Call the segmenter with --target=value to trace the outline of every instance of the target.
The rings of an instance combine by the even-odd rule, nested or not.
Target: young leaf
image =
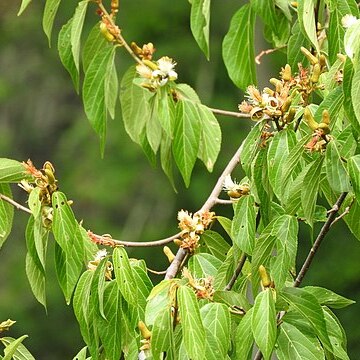
[[[199,150],[197,156],[205,165],[209,172],[212,172],[215,163],[221,148],[221,129],[218,123],[216,118],[210,109],[202,104],[198,104],[197,108],[199,113],[199,118],[201,127],[200,140]]]
[[[319,342],[316,337],[310,334],[304,333],[294,326],[288,323],[284,322],[280,325],[280,330],[277,341],[276,354],[280,360],[324,360],[325,358],[324,352]]]
[[[359,154],[352,157],[348,160],[348,169],[352,185],[355,195],[356,200],[360,206],[360,154]]]
[[[200,134],[201,130],[197,108],[195,104],[189,101],[181,100],[176,105],[176,119],[173,146],[173,154],[177,165],[182,175],[184,182],[187,187],[189,186],[191,174],[195,163],[199,148],[200,140]]]
[[[87,346],[86,346],[82,348],[75,356],[72,360],[86,360],[87,356]]]
[[[12,358],[14,360],[35,360],[35,359],[28,349],[21,343],[19,344],[18,344]],[[13,343],[13,342],[17,340],[11,337],[1,337],[0,340],[6,347]],[[4,358],[0,356],[0,359],[4,359]]]
[[[135,305],[137,302],[137,291],[136,284],[132,269],[129,262],[128,256],[124,248],[118,247],[114,249],[113,255],[113,259],[115,276],[117,283],[122,295],[127,302]]]
[[[202,50],[208,60],[209,58],[209,37],[210,15],[210,0],[191,0],[191,6],[190,25],[192,33],[201,50]]]
[[[79,72],[75,64],[74,58],[72,52],[71,42],[70,39],[73,20],[72,18],[64,25],[59,33],[58,40],[58,50],[60,59],[63,65],[69,73],[73,82],[75,89],[78,94],[79,90]]]
[[[305,218],[308,223],[312,225],[314,220],[313,218],[316,204],[318,191],[321,178],[321,170],[324,158],[324,157],[320,156],[317,160],[314,161],[308,169],[303,182],[301,190],[301,202],[304,213]]]
[[[97,327],[101,341],[104,347],[107,359],[119,359],[121,356],[122,343],[121,345],[121,324],[122,320],[121,297],[118,287],[115,281],[111,281],[104,284],[103,295],[103,317],[97,316]]]
[[[327,178],[332,189],[336,192],[347,192],[351,190],[351,187],[349,177],[345,167],[336,141],[334,140],[328,143],[326,148],[325,159],[325,166]]]
[[[21,163],[15,160],[4,158],[0,158],[0,183],[17,183],[24,179],[28,178],[28,176],[25,171],[25,166]]]
[[[17,339],[14,339],[8,338],[8,342],[9,341],[5,348],[4,352],[5,356],[4,355],[3,360],[11,360],[13,359],[16,352],[23,341],[25,339],[29,336],[28,335],[24,335]],[[1,337],[1,341],[3,341]]]
[[[186,351],[189,357],[193,360],[200,360],[204,359],[205,351],[205,330],[200,315],[199,307],[193,290],[186,286],[182,286],[177,289],[177,294],[182,325],[182,332]]]
[[[337,309],[346,307],[355,303],[355,301],[346,298],[331,291],[327,289],[315,286],[307,286],[302,289],[310,293],[316,297],[320,305],[324,305]]]
[[[14,211],[14,207],[0,198],[0,249],[9,235],[11,231],[13,222]],[[0,183],[0,194],[7,196],[7,197],[12,198],[11,188],[8,184],[4,184]]]
[[[251,358],[254,340],[251,325],[252,319],[253,307],[246,312],[236,330],[235,343],[236,351],[236,355],[237,359],[250,360]]]
[[[19,16],[24,12],[31,2],[33,0],[22,0],[22,2],[19,10],[17,14],[17,16]]]
[[[318,53],[320,53],[320,50],[316,32],[315,15],[314,11],[315,9],[315,4],[314,0],[303,0],[298,2],[298,16],[300,25],[302,32],[306,35],[313,45]]]
[[[254,28],[256,16],[250,5],[251,4],[246,4],[237,11],[231,20],[229,31],[225,36],[223,41],[222,50],[224,62],[230,78],[235,84],[244,91],[249,84],[256,84],[256,74],[254,58],[255,58],[254,49]]]
[[[89,1],[90,0],[84,0],[79,2],[76,8],[73,18],[70,32],[71,36],[70,40],[71,42],[71,48],[77,72],[79,72],[80,50],[81,40],[81,36],[85,17]]]
[[[241,250],[250,255],[252,255],[253,250],[255,243],[256,212],[255,207],[255,198],[251,195],[246,196],[242,196],[237,202],[235,206],[234,213],[234,217],[232,223],[231,234],[232,232],[232,238],[236,246]]]
[[[136,76],[136,72],[135,67],[130,67],[125,73],[121,81],[120,88],[120,100],[122,112],[122,117],[124,122],[125,130],[133,141],[139,144],[141,143],[140,136],[145,126],[146,120],[150,115],[150,111],[149,100],[152,95],[151,92],[133,83],[133,81]]]
[[[204,325],[206,336],[206,347],[205,351],[207,355],[206,360],[212,360],[225,359],[230,343],[230,328],[231,322],[229,308],[223,304],[215,303],[209,303],[201,308],[200,313]]]
[[[313,330],[317,335],[324,346],[332,352],[332,346],[330,342],[328,334],[322,309],[316,297],[305,290],[297,288],[288,288],[284,288],[281,293],[281,297],[298,313],[305,319],[310,323]]]
[[[46,0],[46,2],[44,10],[43,19],[42,21],[43,29],[48,39],[49,45],[50,48],[51,44],[51,35],[54,21],[58,8],[60,4],[61,0]]]
[[[261,351],[263,355],[265,360],[271,359],[270,358],[276,341],[277,333],[276,314],[274,296],[272,288],[267,288],[256,296],[253,309],[251,325],[254,338],[256,343]]]
[[[172,320],[171,311],[170,307],[166,307],[160,312],[159,312],[155,320],[152,328],[151,343],[151,347],[152,355],[154,360],[162,360],[161,353],[164,352],[169,352],[174,347],[173,338],[173,328]]]

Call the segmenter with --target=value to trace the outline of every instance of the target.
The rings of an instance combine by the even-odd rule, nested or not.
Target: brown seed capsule
[[[259,272],[262,285],[265,288],[269,287],[271,285],[271,281],[269,277],[265,267],[262,265],[260,265],[259,268]]]
[[[312,55],[310,51],[303,47],[301,47],[301,52],[305,55],[312,65],[314,65],[318,63],[318,61],[317,56],[316,58],[313,54]]]
[[[309,108],[307,106],[304,110],[304,119],[307,124],[311,130],[315,131],[318,127],[319,124],[316,122]]]
[[[311,80],[312,83],[316,83],[320,80],[319,79],[321,72],[320,64],[318,63],[316,63],[313,67],[313,68],[310,80]]]
[[[289,64],[286,64],[282,73],[282,79],[285,81],[290,81],[291,77],[292,73],[291,75],[291,68]]]

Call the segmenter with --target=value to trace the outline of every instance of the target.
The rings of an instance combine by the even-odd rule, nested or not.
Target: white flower
[[[137,73],[142,77],[147,79],[151,79],[152,77],[152,70],[147,66],[143,64],[140,64],[136,66]]]
[[[344,28],[348,28],[355,24],[358,20],[356,17],[350,14],[346,14],[341,20],[342,25]]]
[[[223,185],[223,190],[226,191],[230,191],[239,186],[239,184],[233,181],[230,174],[225,177]]]
[[[94,260],[96,261],[100,261],[107,256],[107,251],[106,249],[102,249],[98,251],[95,256]]]
[[[157,63],[160,71],[161,71],[164,73],[169,74],[174,68],[176,64],[172,59],[166,56],[165,56],[161,58],[157,61]]]

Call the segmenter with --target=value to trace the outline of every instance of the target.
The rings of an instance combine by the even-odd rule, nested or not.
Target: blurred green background
[[[55,25],[51,49],[41,29],[42,4],[34,1],[22,17],[15,16],[21,2],[1,1],[0,6],[0,156],[23,160],[30,158],[39,167],[48,159],[56,168],[61,190],[74,200],[73,208],[78,219],[84,219],[84,227],[100,234],[109,232],[114,238],[135,241],[158,239],[177,232],[176,213],[181,208],[196,211],[207,197],[223,168],[245,136],[251,125],[248,121],[232,118],[218,117],[223,133],[222,151],[212,174],[208,173],[203,165],[198,163],[194,171],[190,188],[185,190],[178,173],[176,179],[179,194],[175,194],[160,167],[154,168],[148,163],[141,149],[129,140],[124,130],[119,109],[115,120],[108,122],[108,135],[105,158],[101,160],[98,141],[84,115],[80,97],[75,93],[69,76],[62,66],[56,52],[56,37],[60,28],[72,14],[75,2],[62,2]],[[235,111],[243,96],[229,80],[221,58],[221,41],[227,31],[230,19],[241,3],[230,0],[215,2],[212,6],[211,45],[211,61],[207,62],[194,41],[189,30],[190,4],[186,1],[142,0],[122,0],[118,18],[124,37],[139,44],[154,42],[158,56],[168,55],[176,60],[179,80],[194,87],[204,103],[210,106]],[[17,212],[13,232],[0,251],[0,321],[10,318],[18,322],[7,335],[16,337],[27,333],[31,337],[24,342],[37,359],[57,360],[71,359],[83,345],[71,307],[66,306],[58,286],[53,267],[53,250],[50,245],[48,259],[48,313],[34,300],[25,275],[25,249],[24,232],[27,219],[26,214]],[[304,284],[320,285],[355,300],[360,299],[360,245],[340,221],[334,228],[322,246]],[[356,319],[360,318],[360,304],[336,312],[348,333],[349,351],[352,359],[360,359],[360,328]],[[264,58],[258,69],[260,87],[265,86],[269,78],[277,75],[285,60],[284,54],[278,52]],[[143,250],[129,250],[131,257],[145,257],[150,268],[163,271],[167,265],[160,247]],[[310,246],[309,234],[302,228],[298,264],[302,262]],[[120,76],[132,62],[130,58],[121,48],[117,55]],[[85,34],[97,20],[94,7],[90,7]],[[257,30],[257,52],[270,46],[262,41],[261,24]],[[14,196],[20,202],[25,203],[25,195],[14,186]],[[230,208],[215,209],[231,217]],[[236,169],[234,178],[241,179],[240,169]],[[162,277],[153,277],[154,283]]]

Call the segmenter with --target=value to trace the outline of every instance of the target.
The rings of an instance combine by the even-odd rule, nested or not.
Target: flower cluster
[[[309,61],[311,65],[309,69],[305,68],[300,64],[298,66],[298,73],[293,76],[292,70],[289,64],[282,68],[280,75],[280,79],[274,78],[270,79],[270,83],[275,87],[272,89],[266,86],[261,93],[255,86],[249,86],[247,89],[246,99],[239,106],[239,111],[250,114],[252,120],[256,121],[263,120],[273,120],[277,122],[278,126],[282,127],[294,120],[297,106],[306,106],[310,95],[313,91],[323,87],[319,83],[320,76],[326,69],[326,60],[324,55],[316,56],[304,48],[300,49]]]
[[[247,183],[241,184],[237,183],[237,182],[232,180],[231,175],[227,175],[224,180],[223,186],[223,190],[227,192],[227,193],[231,199],[237,199],[241,197],[241,196],[248,195],[250,191],[250,187]]]
[[[88,269],[92,271],[95,271],[101,261],[102,260],[107,257],[107,250],[105,249],[100,249],[95,255],[94,259],[90,261],[89,262],[87,266]],[[112,278],[113,264],[109,261],[108,260],[105,272],[105,279],[107,280],[111,280]]]
[[[174,70],[176,63],[169,57],[166,56],[161,58],[155,62],[145,59],[141,62],[143,63],[136,66],[137,73],[139,74],[143,81],[140,85],[152,91],[156,91],[158,87],[161,87],[165,85],[170,81],[175,81],[178,77],[177,73]]]
[[[198,242],[202,233],[207,229],[214,219],[215,213],[207,211],[201,212],[196,213],[193,215],[187,211],[182,210],[178,212],[179,229],[180,227],[181,231],[180,237],[182,241],[180,246],[185,249],[187,249],[192,254],[198,246]]]
[[[184,278],[188,279],[189,284],[193,289],[198,299],[205,299],[212,300],[215,291],[213,285],[213,278],[209,276],[205,278],[203,278],[195,279],[188,270],[187,268],[183,268],[182,273],[184,277]]]

